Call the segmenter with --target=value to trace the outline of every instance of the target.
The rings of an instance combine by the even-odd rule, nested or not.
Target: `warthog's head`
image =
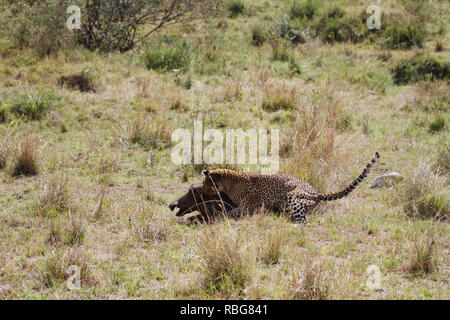
[[[169,207],[172,211],[176,208],[180,209],[176,212],[176,216],[183,216],[192,212],[199,211],[201,215],[205,217],[214,215],[223,211],[224,208],[226,212],[227,211],[237,206],[230,200],[226,194],[221,193],[220,197],[216,195],[212,196],[208,196],[204,194],[203,189],[203,185],[202,184],[198,185],[192,185],[186,193],[178,199],[171,203]]]

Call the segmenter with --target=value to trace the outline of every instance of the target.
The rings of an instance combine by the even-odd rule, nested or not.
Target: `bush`
[[[145,28],[144,38],[161,29],[169,25],[195,19],[204,16],[216,10],[217,0],[179,0],[159,1],[137,0],[130,1],[116,0],[98,0],[94,1],[87,1],[82,11],[87,16],[84,20],[80,31],[81,35],[79,40],[83,45],[91,50],[99,49],[105,51],[117,50],[123,52],[133,49],[138,41],[138,37],[141,33],[141,28]]]
[[[48,1],[41,1],[35,4],[27,4],[20,1],[17,5],[17,15],[10,17],[10,36],[14,42],[18,47],[29,47],[35,49],[40,56],[50,55],[55,53],[61,49],[67,47],[71,47],[75,44],[76,40],[72,31],[68,29],[66,25],[67,15],[66,11],[69,6],[73,4],[73,1],[63,0],[52,0]]]
[[[243,1],[241,0],[229,0],[227,6],[227,8],[230,13],[230,17],[234,18],[235,17],[239,15],[244,13],[245,7],[245,5]]]
[[[411,59],[406,58],[399,61],[392,69],[393,79],[395,84],[406,84],[423,80],[433,80],[437,79],[448,80],[450,75],[450,65],[448,62],[444,62],[430,56],[418,55]]]
[[[294,1],[291,6],[290,10],[290,14],[291,18],[306,19],[311,20],[315,15],[317,11],[319,3],[315,0],[307,0],[300,3],[299,1]]]
[[[276,22],[276,27],[278,31],[278,35],[282,38],[288,40],[294,44],[305,43],[306,41],[304,33],[302,32],[303,26],[300,24],[293,23],[287,20],[288,19],[283,19],[280,21]]]
[[[330,10],[316,22],[315,28],[316,32],[322,41],[329,43],[350,41],[355,42],[361,41],[366,37],[367,28],[358,17],[345,16],[345,12],[338,8],[334,8]]]
[[[148,69],[167,71],[175,69],[180,69],[185,72],[188,68],[191,60],[190,46],[185,40],[164,37],[150,42],[146,42],[144,46],[142,58],[144,63]]]
[[[20,117],[23,117],[28,120],[41,120],[44,116],[48,110],[59,105],[62,99],[56,95],[54,91],[43,91],[36,93],[24,94],[16,98],[10,107],[10,111]]]
[[[415,46],[422,47],[426,36],[426,31],[423,26],[410,23],[404,25],[395,24],[390,26],[385,30],[384,35],[386,39],[385,46],[390,49],[396,49],[409,48],[415,45]]]

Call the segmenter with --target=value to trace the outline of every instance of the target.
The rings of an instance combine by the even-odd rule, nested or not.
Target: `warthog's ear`
[[[203,170],[202,172],[205,176],[209,176],[209,170]]]

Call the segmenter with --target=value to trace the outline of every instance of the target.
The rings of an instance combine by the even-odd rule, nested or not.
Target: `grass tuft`
[[[31,176],[39,174],[38,155],[38,148],[40,141],[38,138],[32,135],[27,135],[19,142],[18,149],[15,156],[13,160],[13,165],[11,174],[13,177],[24,176]]]
[[[239,296],[251,279],[253,268],[255,265],[255,257],[252,251],[247,248],[244,234],[232,228],[226,222],[214,229],[205,229],[198,239],[198,246],[203,263],[203,267],[206,277],[204,285],[207,291],[213,294],[217,293],[228,297]]]
[[[188,68],[191,60],[190,47],[188,43],[185,40],[173,38],[160,38],[160,39],[147,42],[144,45],[142,55],[142,59],[146,67],[149,69],[166,72],[171,70],[178,69],[185,72]]]
[[[293,297],[291,297],[295,299],[308,300],[325,300],[329,298],[330,292],[330,281],[329,277],[325,274],[325,268],[323,264],[313,264],[312,261],[306,261],[306,265],[305,270],[303,273],[303,277],[304,278],[300,279],[299,272],[294,273],[293,278],[293,283],[297,286],[294,291]]]
[[[403,210],[410,216],[420,218],[430,218],[447,220],[450,215],[450,208],[448,196],[441,191],[445,189],[445,178],[436,174],[433,170],[433,165],[429,163],[425,162],[419,165],[405,180],[405,184],[399,191],[398,197],[401,199],[399,201],[404,203]]]
[[[436,246],[433,234],[433,232],[429,230],[427,234],[414,238],[413,243],[413,247],[410,260],[405,269],[409,274],[416,275],[427,274],[437,270],[437,265],[436,260],[434,256]]]
[[[67,180],[69,179],[65,177],[52,176],[45,185],[39,199],[33,206],[33,210],[34,214],[41,216],[48,217],[56,216],[68,210],[71,206],[71,196],[69,192]]]
[[[24,118],[28,120],[41,120],[44,116],[50,109],[55,107],[59,105],[62,99],[53,91],[42,91],[42,92],[19,95],[12,104],[9,110],[16,115]]]
[[[90,283],[91,278],[88,259],[84,253],[79,248],[74,248],[63,251],[63,249],[58,249],[46,256],[40,270],[43,283],[47,287],[57,287],[63,285],[65,281],[69,279],[73,274],[69,268],[69,267],[73,266],[79,270],[80,280],[80,285],[83,286]]]
[[[296,103],[296,99],[297,91],[295,88],[289,89],[284,85],[282,86],[268,87],[264,95],[262,103],[262,109],[266,111],[272,112],[280,110],[291,110],[296,109],[297,104]]]

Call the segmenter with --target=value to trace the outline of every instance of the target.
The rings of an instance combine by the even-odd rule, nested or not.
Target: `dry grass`
[[[278,264],[282,255],[283,247],[286,245],[287,241],[288,230],[286,222],[283,218],[280,218],[275,220],[270,217],[265,217],[265,215],[270,215],[270,213],[263,213],[264,216],[257,218],[264,220],[270,220],[266,222],[261,220],[261,224],[267,223],[267,232],[261,235],[262,239],[259,246],[258,255],[262,262],[268,265]]]
[[[282,85],[266,85],[266,86],[262,103],[262,109],[271,112],[281,110],[292,110],[297,108],[297,101],[296,103],[297,95],[297,90],[295,87],[289,88],[284,84]]]
[[[325,190],[327,185],[326,177],[331,169],[334,168],[334,160],[336,155],[334,146],[337,133],[337,125],[343,113],[339,95],[336,88],[332,87],[326,88],[322,87],[323,91],[315,91],[311,99],[301,106],[299,110],[300,115],[292,126],[286,140],[282,140],[281,148],[285,154],[290,155],[292,159],[286,169],[304,179],[316,187],[320,191]]]
[[[68,178],[64,176],[51,176],[48,180],[43,189],[39,198],[33,206],[33,213],[40,216],[48,217],[52,216],[56,216],[64,212],[69,210],[72,206],[72,196],[69,191],[68,184]]]
[[[13,165],[11,174],[13,177],[22,176],[31,176],[39,174],[39,166],[38,162],[39,152],[40,139],[33,135],[26,135],[19,143],[13,161]]]
[[[160,216],[156,214],[149,209],[147,205],[140,203],[134,215],[130,220],[130,229],[132,233],[138,241],[145,243],[160,243],[166,241],[170,234],[171,229],[170,226],[170,220],[166,218]]]
[[[251,278],[255,265],[255,252],[248,246],[248,242],[243,232],[230,227],[229,222],[225,221],[224,223],[212,229],[205,228],[197,241],[197,245],[200,251],[200,256],[202,260],[202,268],[206,277],[204,285],[207,292],[228,298],[239,296],[249,282]]]
[[[48,287],[61,286],[72,275],[68,269],[71,266],[75,266],[79,268],[81,286],[88,285],[91,283],[92,279],[90,275],[89,261],[85,253],[81,249],[75,248],[68,249],[57,249],[46,256],[41,267],[40,273],[41,275],[43,284]]]
[[[395,196],[399,198],[396,200],[403,204],[403,209],[409,216],[419,218],[430,218],[447,220],[450,214],[450,210],[448,196],[445,192],[445,178],[436,174],[433,170],[433,165],[426,162],[421,162],[407,178],[402,188],[399,189],[399,193]]]
[[[242,85],[241,81],[237,80],[229,80],[225,85],[223,89],[221,94],[222,98],[217,100],[220,101],[226,101],[231,102],[237,100],[239,100],[242,96],[243,92],[242,91]]]
[[[136,143],[138,144],[147,150],[151,150],[152,148],[163,149],[167,148],[171,143],[171,131],[168,123],[166,120],[152,119],[147,119],[142,115],[132,123],[130,136],[129,138],[131,143]]]
[[[325,300],[329,298],[331,287],[330,283],[331,279],[327,273],[325,266],[321,263],[315,263],[310,259],[308,259],[305,264],[307,264],[303,273],[297,271],[293,274],[292,283],[295,287],[291,292],[293,292],[293,297],[289,297],[291,298],[305,300]]]
[[[412,243],[413,247],[410,253],[411,257],[409,263],[405,267],[405,271],[411,274],[416,275],[425,274],[437,271],[437,264],[435,256],[436,245],[435,240],[435,236],[431,227],[425,235],[421,234],[417,235],[414,239]]]
[[[70,222],[69,226],[66,230],[66,239],[65,244],[71,246],[79,245],[83,243],[85,237],[86,229],[83,220],[81,216],[73,213],[71,213],[69,218]]]

